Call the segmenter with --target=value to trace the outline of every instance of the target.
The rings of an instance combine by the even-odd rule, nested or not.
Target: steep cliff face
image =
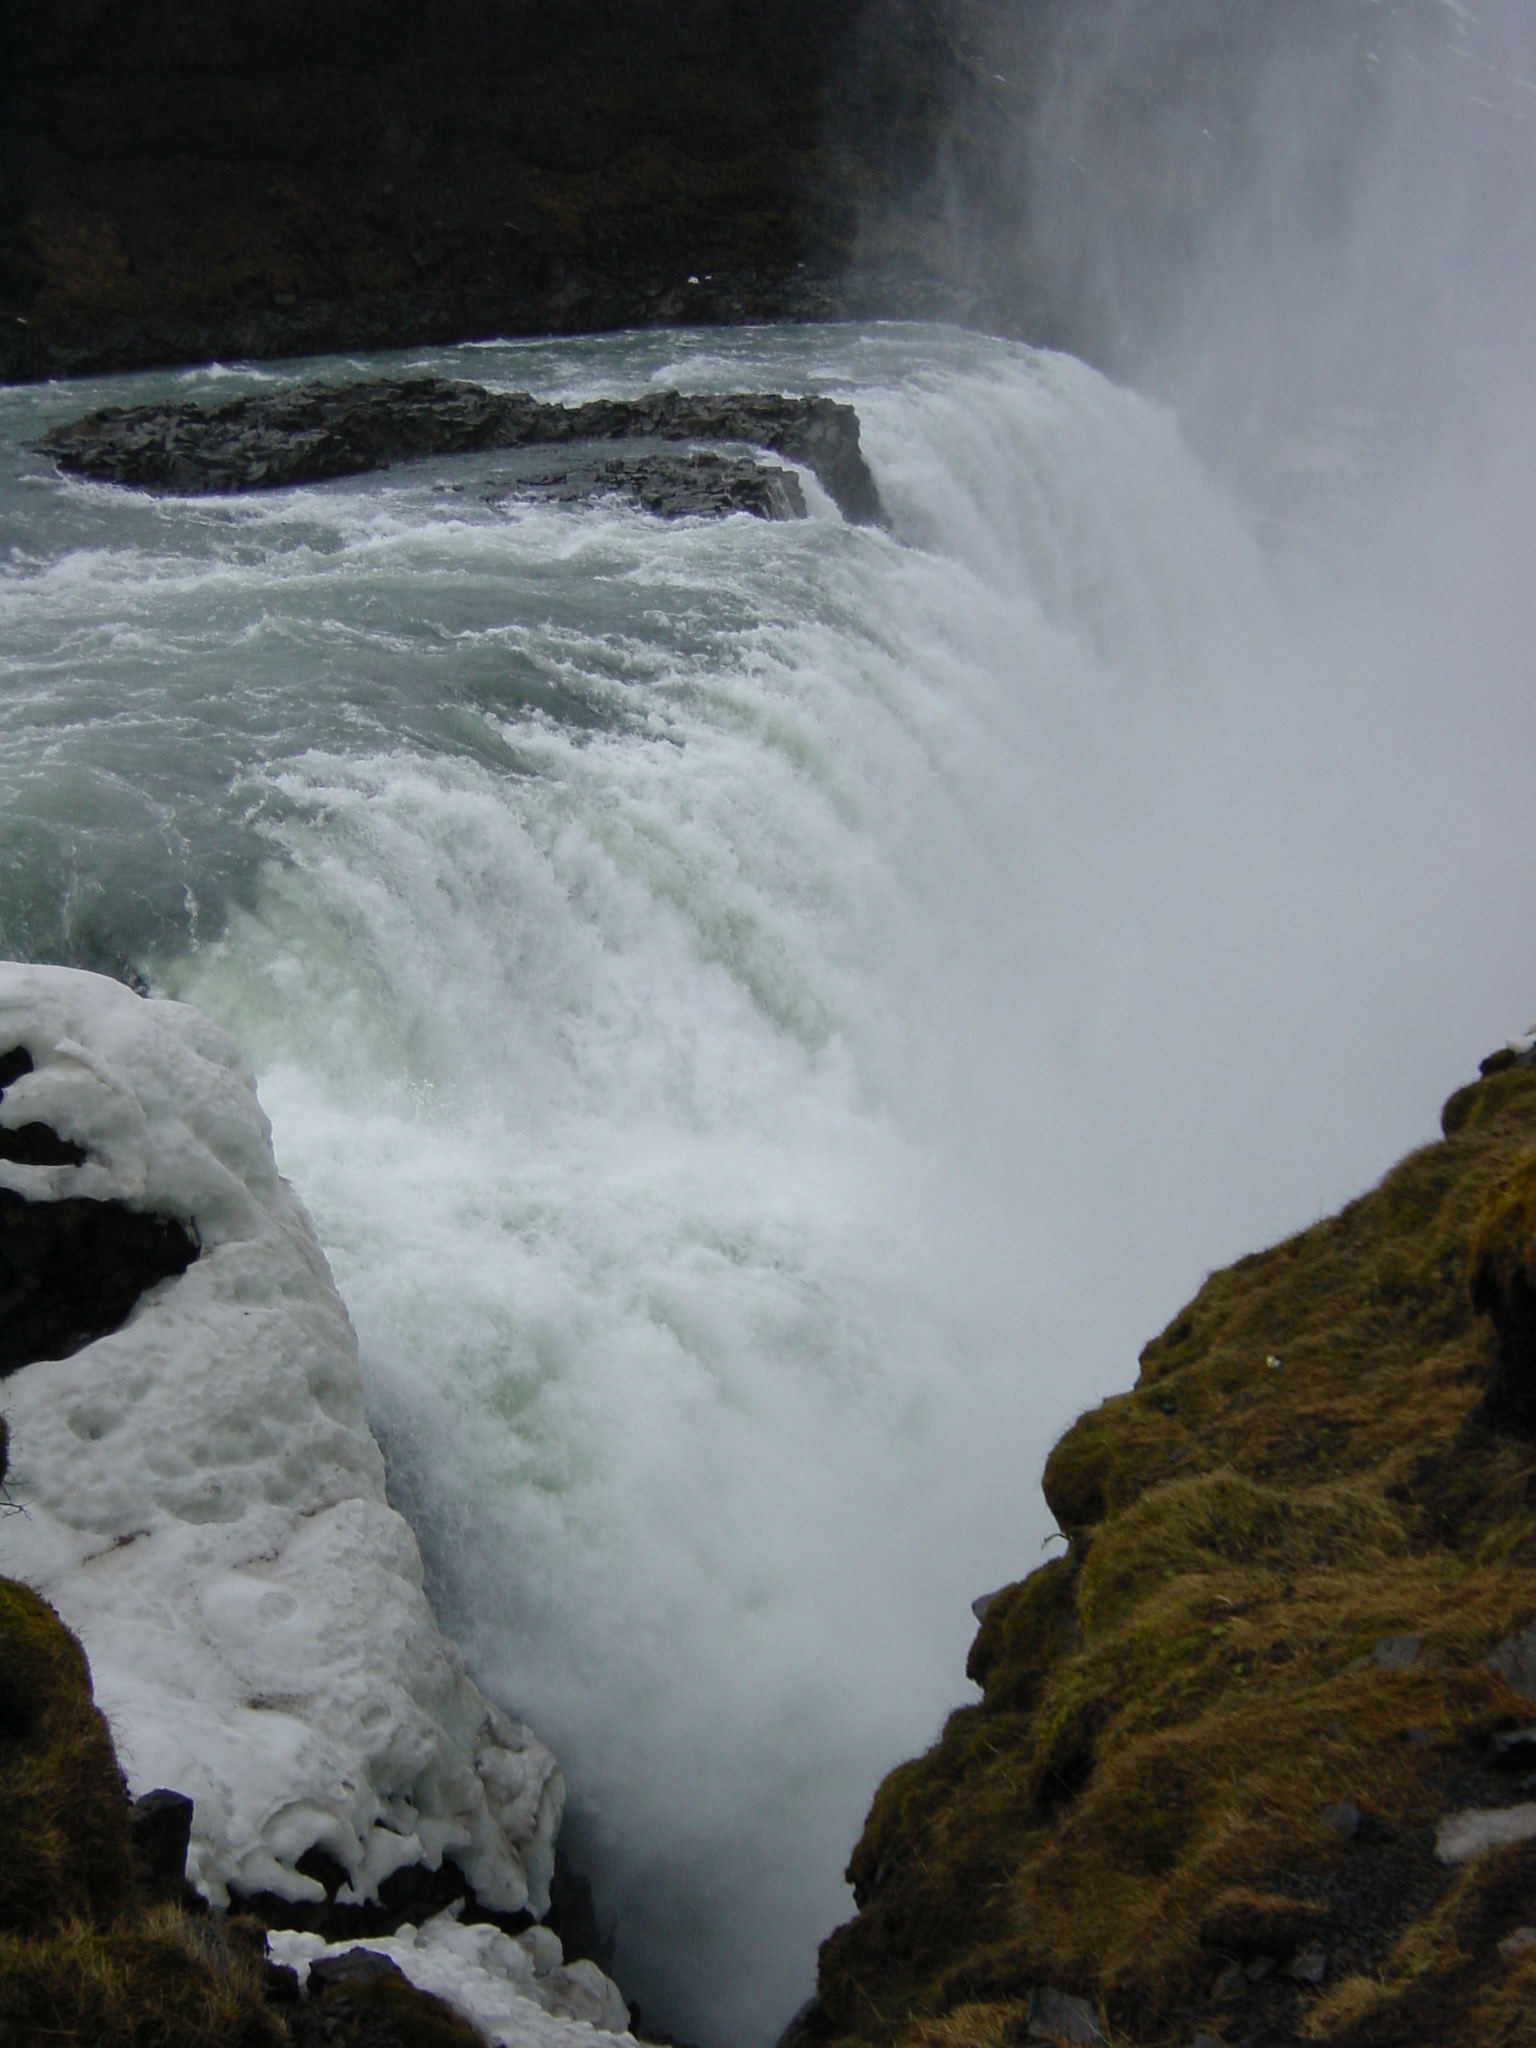
[[[1413,1155],[1339,1215],[1219,1274],[1143,1353],[1136,1389],[1083,1417],[1051,1454],[1043,1485],[1070,1549],[988,1603],[967,1667],[984,1697],[952,1715],[937,1746],[884,1782],[850,1864],[859,1916],[823,1945],[817,2006],[799,2024],[815,2042],[1000,2044],[1022,2038],[1271,2041],[1512,2043],[1536,2038],[1536,1445],[1532,1439],[1530,1306],[1536,1270],[1536,1069],[1513,1064],[1450,1098],[1443,1141]]]
[[[558,0],[439,0],[427,7],[372,0],[195,7],[181,0],[78,1],[12,15],[0,70],[0,370],[12,376],[121,363],[600,328],[647,320],[728,318],[818,304],[814,284],[846,263],[855,226],[852,184],[836,138],[871,128],[852,97],[862,0]]]
[[[244,6],[176,0],[65,0],[0,20],[0,378],[21,378],[135,365],[673,323],[832,316],[849,311],[940,312],[1125,363],[1186,297],[1190,259],[1263,160],[1274,67],[1313,67],[1299,103],[1330,112],[1300,147],[1312,168],[1297,202],[1331,217],[1358,138],[1379,112],[1389,46],[1419,75],[1439,62],[1452,31],[1439,0],[1156,0],[462,0],[255,0]],[[1466,65],[1438,66],[1464,92]]]

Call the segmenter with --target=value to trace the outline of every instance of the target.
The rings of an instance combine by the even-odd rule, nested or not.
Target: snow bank
[[[415,1985],[444,1999],[489,2040],[506,2048],[571,2048],[570,2022],[608,2033],[626,2033],[630,2019],[622,1993],[590,1960],[564,1966],[559,1938],[540,1926],[513,1938],[488,1925],[463,1926],[452,1913],[444,1913],[417,1928],[405,1924],[392,1936],[328,1945],[317,1936],[296,1932],[273,1932],[268,1940],[272,1958],[297,1970],[302,1983],[315,1959],[362,1947],[390,1957]]]
[[[0,1165],[0,1184],[31,1199],[112,1198],[189,1223],[202,1247],[189,1271],[144,1295],[125,1327],[63,1361],[33,1363],[2,1383],[12,1434],[11,1494],[28,1512],[0,1521],[0,1570],[38,1587],[81,1638],[132,1790],[171,1785],[195,1800],[189,1874],[210,1901],[267,1889],[293,1902],[325,1896],[295,1865],[315,1845],[347,1869],[343,1901],[369,1898],[394,1869],[452,1855],[488,1907],[544,1911],[565,1788],[553,1756],[479,1694],[428,1608],[413,1533],[385,1501],[382,1459],[366,1425],[355,1336],[303,1207],[275,1169],[268,1124],[234,1044],[194,1011],[76,971],[0,964],[0,1052],[23,1044],[36,1069],[4,1089],[0,1126],[43,1121],[90,1152],[81,1166]]]

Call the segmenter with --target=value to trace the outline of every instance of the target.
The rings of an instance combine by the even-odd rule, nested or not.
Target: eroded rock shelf
[[[769,394],[692,395],[671,391],[566,406],[433,376],[336,384],[315,383],[240,397],[217,408],[188,403],[100,409],[48,433],[39,446],[69,474],[100,482],[184,495],[237,493],[316,483],[366,474],[421,457],[561,449],[565,459],[506,481],[507,490],[580,502],[615,496],[665,516],[747,511],[768,519],[804,516],[800,480],[752,451],[763,451],[809,469],[852,524],[880,520],[880,498],[861,450],[859,417],[852,407],[824,397]]]

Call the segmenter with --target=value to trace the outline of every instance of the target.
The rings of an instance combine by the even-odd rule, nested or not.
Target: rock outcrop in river
[[[723,457],[718,446],[770,451],[807,466],[851,522],[879,520],[880,499],[861,452],[859,420],[852,407],[823,397],[768,394],[690,395],[666,391],[566,406],[541,402],[524,393],[494,393],[474,384],[424,378],[315,385],[241,397],[214,409],[189,402],[102,409],[49,433],[40,446],[69,473],[94,480],[182,494],[237,492],[313,483],[372,472],[400,461],[428,456],[521,451],[535,460],[491,486],[493,495],[538,495],[578,501],[618,497],[665,516],[746,511],[768,518],[805,516],[799,478],[748,454]],[[567,451],[556,467],[543,451]],[[681,454],[671,444],[695,444]]]

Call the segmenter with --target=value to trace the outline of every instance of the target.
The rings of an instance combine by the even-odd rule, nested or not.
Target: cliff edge
[[[1536,1069],[1522,1040],[1445,1105],[1443,1141],[1416,1152],[1338,1215],[1216,1275],[1142,1354],[1136,1388],[1082,1417],[1050,1454],[1043,1485],[1068,1551],[986,1601],[967,1667],[984,1697],[952,1715],[935,1747],[882,1784],[848,1869],[859,1913],[822,1947],[818,1998],[791,2030],[802,2042],[992,2048],[1019,2041],[1458,2043],[1486,2048],[1536,2040],[1536,1203]]]

